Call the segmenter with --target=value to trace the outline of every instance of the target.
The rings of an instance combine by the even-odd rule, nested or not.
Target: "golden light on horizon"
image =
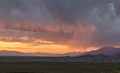
[[[35,45],[27,44],[19,42],[8,42],[0,41],[0,50],[1,50],[16,51],[26,53],[42,53],[57,54],[61,54],[73,52],[82,52],[89,51],[93,49],[94,51],[94,48],[90,48],[89,50],[81,49],[77,49],[72,47],[68,45],[58,44],[41,44],[37,45],[39,44]],[[46,42],[48,41],[43,41]]]
[[[36,22],[28,22],[30,21],[22,22],[17,22],[17,21],[13,23],[10,24],[12,25],[7,27],[9,28],[4,28],[6,30],[2,31],[1,30],[0,43],[0,50],[15,51],[26,53],[43,53],[56,54],[73,53],[80,52],[84,52],[82,53],[89,51],[94,50],[97,48],[95,47],[91,47],[91,44],[89,43],[85,43],[88,41],[92,38],[94,37],[86,32],[90,31],[92,33],[96,33],[97,29],[95,25],[89,26],[90,27],[81,24],[77,27],[75,31],[74,31],[70,29],[74,29],[73,27],[65,25],[67,23],[62,22],[62,21],[57,23],[59,24],[63,24],[64,26],[54,26],[55,29],[54,30],[52,25],[52,27],[45,27],[41,24],[40,26],[40,23],[36,24]],[[0,27],[2,28],[4,27]]]
[[[35,45],[27,44],[19,42],[8,42],[0,41],[0,50],[16,51],[22,52],[25,53],[37,53],[35,52],[40,53],[46,53],[57,54],[61,54],[66,53],[71,51],[71,47],[67,45],[57,44],[41,44],[37,45],[39,44]]]

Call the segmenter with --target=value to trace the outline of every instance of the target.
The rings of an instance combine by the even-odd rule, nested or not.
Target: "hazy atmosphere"
[[[42,53],[57,54],[61,54],[73,52],[84,52],[94,50],[104,46],[108,46],[119,47],[120,45],[120,3],[119,5],[120,0],[0,0],[0,50],[16,51],[26,53]]]

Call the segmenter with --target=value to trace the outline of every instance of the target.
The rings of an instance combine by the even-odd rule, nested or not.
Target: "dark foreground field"
[[[67,63],[63,62],[65,63],[57,62],[1,62],[0,65],[0,73],[116,73],[115,71],[118,71],[120,69],[120,64],[108,64],[100,63],[102,64],[98,63],[100,64],[90,63],[81,63],[75,62],[69,63],[65,62]],[[120,72],[116,72],[118,73]]]

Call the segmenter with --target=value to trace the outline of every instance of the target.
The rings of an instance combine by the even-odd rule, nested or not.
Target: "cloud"
[[[109,46],[115,46],[120,44],[120,40],[119,39],[120,35],[119,30],[120,32],[120,23],[119,4],[116,4],[120,1],[118,0],[92,0],[0,0],[0,20],[1,18],[0,25],[0,37],[6,37],[11,38],[13,39],[1,38],[0,40],[4,41],[15,42],[13,41],[20,42],[33,42],[35,41],[31,39],[34,39],[48,41],[54,42],[56,43],[67,44],[71,46],[80,47],[82,46],[87,47]],[[20,38],[27,36],[28,40],[24,40]]]
[[[97,7],[94,9],[93,9],[92,13],[94,14],[92,18],[94,18],[91,20],[95,21],[97,30],[98,31],[93,42],[96,43],[94,42],[98,43],[95,45],[104,46],[115,46],[120,44],[120,41],[118,40],[120,36],[120,31],[119,33],[120,29],[119,30],[120,26],[120,18],[117,14],[116,9],[114,4],[116,3],[109,3],[109,4]]]

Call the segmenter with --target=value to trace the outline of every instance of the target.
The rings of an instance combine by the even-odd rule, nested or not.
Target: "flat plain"
[[[0,62],[0,73],[118,73],[120,72],[116,72],[120,70],[120,64],[116,63],[90,63],[74,62]]]

